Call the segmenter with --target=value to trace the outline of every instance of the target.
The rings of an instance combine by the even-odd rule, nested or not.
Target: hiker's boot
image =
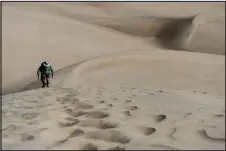
[[[46,82],[46,86],[49,87],[49,81],[50,80],[46,79],[47,81]]]
[[[45,82],[42,82],[42,88],[46,87],[45,86]]]

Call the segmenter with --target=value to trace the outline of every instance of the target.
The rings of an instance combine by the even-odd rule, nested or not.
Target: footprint
[[[21,141],[30,141],[35,139],[36,138],[32,135],[27,133],[23,133],[19,136],[21,137]]]
[[[22,126],[14,124],[10,124],[10,125],[2,129],[2,131],[8,131],[13,132],[11,131],[17,130],[22,128]]]
[[[98,146],[97,146],[92,143],[87,143],[83,145],[80,149],[83,150],[98,150]]]
[[[109,142],[114,142],[118,143],[125,144],[129,143],[131,141],[130,137],[129,137],[125,134],[120,131],[116,130],[99,130],[101,131],[88,132],[85,137],[89,139],[101,140]]]
[[[38,124],[38,121],[34,120],[36,121],[31,121],[27,123],[29,125],[33,125]]]
[[[58,102],[62,101],[62,98],[61,97],[57,97],[56,100]]]
[[[221,118],[225,116],[222,114],[215,114],[216,117]]]
[[[24,109],[33,109],[34,107],[29,106],[25,106]]]
[[[111,98],[114,100],[119,100],[116,98]]]
[[[136,110],[140,107],[136,106],[129,106],[128,109],[134,111],[132,110]]]
[[[91,127],[100,129],[104,129],[117,128],[119,124],[115,122],[108,121],[102,120],[83,120],[85,121],[81,121],[79,124],[79,126],[86,127]]]
[[[201,129],[203,130],[199,130],[198,132],[200,136],[204,139],[209,141],[216,142],[216,141],[219,142],[225,142],[225,138],[218,138],[212,137],[209,135],[208,134],[206,131],[207,130]]]
[[[175,128],[173,128],[170,134],[171,135],[169,135],[172,140],[176,140],[176,137],[175,139],[174,135],[177,131],[177,129]]]
[[[99,101],[100,105],[101,104],[105,103],[105,101]]]
[[[124,111],[123,113],[127,116],[131,116],[131,115],[130,111]]]
[[[162,93],[163,91],[164,90],[160,90],[156,92]]]
[[[80,122],[78,119],[67,118],[72,120],[68,120],[59,122],[59,125],[62,127],[70,127],[75,125]]]
[[[56,147],[61,145],[67,142],[68,140],[68,138],[66,138],[64,139],[56,142],[52,145],[47,147],[49,148],[46,149],[51,149],[52,147]]]
[[[35,112],[30,112],[22,114],[22,116],[21,117],[26,120],[31,120],[37,117],[39,114]]]
[[[80,110],[74,111],[71,109],[66,109],[65,112],[74,117],[78,117],[83,115],[86,114],[84,111]]]
[[[161,122],[166,119],[167,116],[163,114],[162,114],[155,116],[155,119],[157,122]]]
[[[140,127],[141,132],[145,135],[147,136],[152,134],[157,130],[155,128],[151,127],[147,127],[141,126],[143,127]]]
[[[76,137],[84,135],[86,133],[82,130],[80,129],[76,129],[72,131],[72,132],[68,137],[68,139],[74,137]]]
[[[10,136],[6,134],[5,134],[4,133],[3,138],[6,138]]]
[[[41,132],[42,132],[48,129],[49,128],[42,128],[38,131]]]
[[[125,100],[125,103],[129,103],[133,101],[131,100]]]
[[[185,118],[188,116],[192,115],[192,113],[190,112],[185,114]]]
[[[101,108],[101,110],[105,110],[104,111],[108,110],[108,108]]]
[[[108,149],[105,150],[125,150],[125,147],[116,146]]]
[[[105,118],[109,116],[108,113],[107,113],[100,111],[91,111],[87,113],[86,116],[88,118]]]
[[[179,150],[177,148],[173,148],[173,147],[166,145],[156,144],[152,144],[149,146],[157,148],[161,148],[162,150],[166,149],[167,150]]]
[[[93,105],[86,103],[82,102],[78,102],[74,105],[77,105],[75,106],[81,109],[92,109],[93,107]]]
[[[108,104],[108,107],[113,107],[113,105],[112,104]]]
[[[79,99],[68,96],[64,97],[61,101],[61,104],[69,103],[76,104],[74,103],[79,102]]]
[[[70,117],[66,117],[65,120],[70,121],[80,121],[78,119]]]

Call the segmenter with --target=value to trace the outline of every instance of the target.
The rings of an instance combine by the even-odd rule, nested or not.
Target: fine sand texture
[[[216,96],[195,92],[181,91],[183,90],[174,91],[141,87],[127,87],[105,86],[91,87],[77,86],[76,88],[48,89],[43,89],[33,90],[5,96],[3,96],[3,107],[2,111],[3,121],[2,133],[3,149],[80,149],[101,149],[109,150],[114,149],[118,150],[131,149],[165,149],[169,150],[194,149],[224,149],[225,145],[225,129],[224,122],[225,116],[224,97]]]
[[[220,2],[91,2],[3,2],[2,7],[2,93],[2,149],[24,149],[28,150],[47,149],[53,150],[58,149],[87,150],[118,150],[139,149],[152,150],[215,149],[225,150],[225,4]],[[37,80],[36,73],[38,67],[43,60],[50,61],[56,74],[50,82],[50,88],[40,89],[41,82]]]

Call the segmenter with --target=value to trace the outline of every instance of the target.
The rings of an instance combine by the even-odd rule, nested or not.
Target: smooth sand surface
[[[2,82],[3,88],[2,111],[2,133],[3,149],[106,149],[110,150],[137,149],[225,149],[225,4],[218,2],[208,2],[184,3],[179,2],[169,3],[164,2],[134,3],[92,2],[68,3],[14,2],[8,3],[4,2],[2,11],[3,21],[3,66],[3,75]],[[49,60],[55,71],[55,76],[51,83],[51,88],[40,89],[41,82],[36,79],[36,72],[37,68],[43,60]]]

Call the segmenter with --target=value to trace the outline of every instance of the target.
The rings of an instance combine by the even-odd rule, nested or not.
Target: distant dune
[[[36,69],[41,61],[46,60],[50,60],[56,70],[90,58],[106,54],[112,54],[116,52],[143,50],[153,51],[153,48],[163,49],[180,50],[211,53],[225,55],[225,38],[224,3],[211,2],[207,3],[111,3],[44,3],[19,3],[3,3],[3,92],[5,93],[10,90],[16,91],[33,81],[35,77]],[[16,65],[12,64],[12,59]],[[225,56],[222,56],[223,61]],[[27,60],[22,62],[21,60]]]
[[[223,2],[128,2],[44,2],[3,2],[2,41],[3,70],[2,84],[3,88],[2,125],[3,149],[106,149],[111,150],[140,149],[225,149],[225,143],[225,110],[225,6]],[[36,75],[37,68],[43,60],[50,61],[55,71],[55,77],[51,81],[51,88],[40,89],[41,84]]]

